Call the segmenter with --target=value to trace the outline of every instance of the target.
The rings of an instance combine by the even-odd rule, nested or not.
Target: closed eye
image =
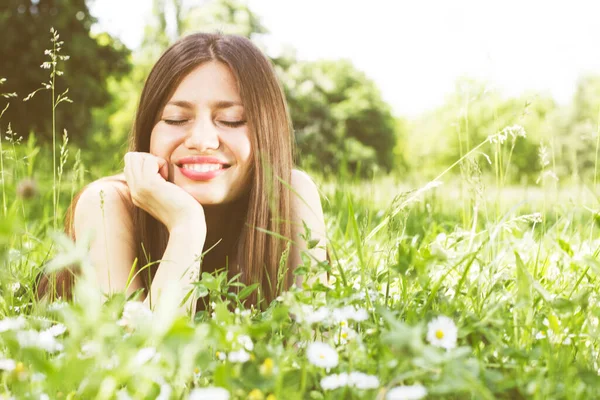
[[[242,120],[238,121],[218,121],[219,123],[232,128],[239,127],[245,124],[246,122],[245,120]]]
[[[174,125],[176,126],[185,124],[188,120],[175,120],[166,119],[162,120],[167,124],[170,125]]]

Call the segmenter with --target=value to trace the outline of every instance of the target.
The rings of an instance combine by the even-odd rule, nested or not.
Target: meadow
[[[33,134],[25,141],[12,131],[2,132],[0,143],[1,202],[0,207],[0,399],[394,399],[592,399],[600,394],[598,276],[600,272],[596,178],[585,184],[558,181],[545,173],[536,185],[514,187],[498,178],[498,166],[487,175],[472,166],[477,146],[428,183],[384,175],[365,182],[346,173],[331,177],[312,172],[321,192],[326,217],[332,263],[316,263],[308,258],[295,272],[308,278],[327,271],[329,284],[316,283],[284,293],[263,311],[242,304],[251,291],[228,279],[224,273],[202,274],[193,295],[206,298],[210,307],[191,318],[177,317],[173,310],[178,306],[168,299],[152,310],[121,293],[105,298],[95,287],[84,239],[74,245],[61,231],[64,215],[72,196],[90,180],[84,154],[69,146],[68,137],[55,130],[53,147],[39,146]],[[81,271],[73,302],[37,300],[35,294],[36,276],[42,271],[77,266]],[[503,145],[495,136],[482,143],[493,151]],[[62,97],[52,94],[52,108],[56,108]]]

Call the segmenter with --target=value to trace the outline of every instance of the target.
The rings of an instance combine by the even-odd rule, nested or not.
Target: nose
[[[215,127],[211,120],[202,119],[198,118],[192,125],[185,140],[185,146],[191,149],[195,149],[201,152],[208,150],[215,150],[219,148],[219,134],[217,127]]]

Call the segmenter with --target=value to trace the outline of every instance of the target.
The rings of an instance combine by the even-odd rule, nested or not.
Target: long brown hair
[[[228,66],[236,79],[244,108],[253,151],[253,164],[250,190],[234,204],[235,212],[231,220],[226,242],[222,247],[225,255],[236,254],[237,265],[229,265],[229,275],[242,274],[240,279],[244,284],[260,283],[262,298],[269,302],[276,297],[280,289],[290,288],[292,281],[292,273],[281,274],[279,270],[280,259],[287,245],[285,238],[292,239],[290,193],[286,185],[290,183],[293,164],[293,143],[291,122],[284,95],[271,63],[251,41],[243,37],[232,35],[196,33],[184,37],[168,48],[151,70],[143,88],[129,144],[129,151],[149,152],[151,132],[168,100],[184,77],[201,64],[212,61],[220,62]],[[137,245],[138,267],[161,259],[167,246],[168,232],[164,225],[140,208],[133,207],[134,232]],[[140,275],[147,291],[158,266],[154,264]],[[72,287],[69,271],[64,270],[57,281],[59,287]],[[66,221],[70,225],[75,208],[72,203]],[[47,282],[39,287],[45,293],[49,287]],[[222,265],[208,266],[210,270],[226,266]],[[255,302],[257,296],[251,296],[250,301]]]

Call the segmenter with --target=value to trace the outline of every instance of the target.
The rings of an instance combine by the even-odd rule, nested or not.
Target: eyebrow
[[[237,106],[244,106],[241,102],[221,100],[222,101],[215,101],[210,103],[211,108],[215,108],[219,109],[232,107]],[[192,103],[184,100],[174,100],[176,101],[171,101],[166,104],[168,105],[172,105],[184,108],[192,109],[196,106]]]

